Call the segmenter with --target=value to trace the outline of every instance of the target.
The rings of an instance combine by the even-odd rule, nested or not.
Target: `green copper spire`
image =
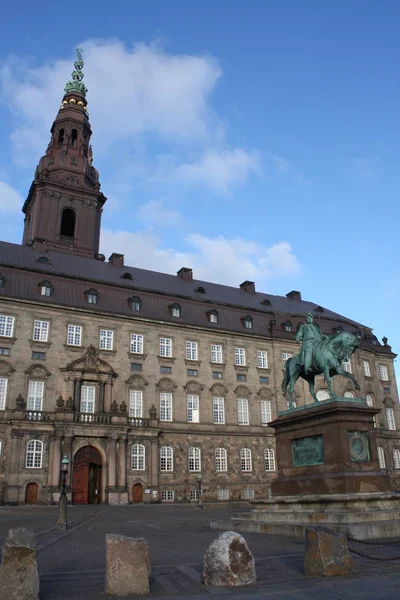
[[[66,93],[73,91],[77,91],[85,95],[88,90],[83,81],[84,73],[83,75],[82,69],[84,65],[82,58],[81,49],[77,48],[76,52],[78,59],[74,64],[75,69],[72,73],[72,81],[68,81],[64,89]]]

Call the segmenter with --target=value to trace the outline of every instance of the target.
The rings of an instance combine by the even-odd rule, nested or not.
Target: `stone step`
[[[277,521],[281,523],[285,522],[289,523],[293,522],[297,522],[313,524],[339,524],[392,521],[399,517],[399,511],[393,510],[387,510],[351,511],[347,510],[327,511],[328,512],[320,511],[301,510],[293,511],[260,511],[249,513],[239,513],[231,517],[232,525],[237,522],[257,522],[272,523]]]

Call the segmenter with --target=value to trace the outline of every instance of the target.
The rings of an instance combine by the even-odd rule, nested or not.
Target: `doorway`
[[[73,470],[72,501],[75,504],[97,504],[101,503],[102,467],[102,461],[100,453],[97,449],[92,446],[85,446],[77,452],[74,459]]]
[[[143,486],[139,483],[137,483],[133,485],[133,503],[142,503],[143,501]]]
[[[37,504],[38,496],[38,484],[33,482],[27,485],[26,490],[26,504]]]

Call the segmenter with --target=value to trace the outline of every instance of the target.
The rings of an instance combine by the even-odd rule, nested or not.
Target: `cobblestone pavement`
[[[253,600],[332,600],[358,599],[369,600],[398,600],[400,593],[400,561],[380,562],[356,557],[359,575],[349,578],[310,578],[303,575],[302,568],[304,545],[303,539],[247,533],[243,534],[256,560],[257,582],[245,588],[224,589],[207,587],[201,584],[201,561],[206,548],[219,532],[209,529],[210,520],[219,519],[227,520],[232,513],[237,512],[237,507],[200,509],[192,505],[142,505],[125,507],[93,506],[73,506],[68,508],[69,528],[66,532],[56,532],[57,507],[0,507],[0,543],[2,547],[9,528],[22,526],[34,529],[38,545],[41,580],[41,600],[93,600],[104,597],[105,555],[105,533],[115,533],[135,537],[145,537],[149,544],[152,560],[151,600],[181,599],[212,600],[226,596],[228,600],[248,599]],[[367,554],[380,557],[400,556],[400,544],[387,547],[358,546],[352,543],[353,547]]]

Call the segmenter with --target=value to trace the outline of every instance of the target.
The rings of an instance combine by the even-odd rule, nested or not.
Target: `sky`
[[[94,160],[107,201],[103,212],[101,250],[107,257],[113,252],[125,253],[126,264],[174,274],[181,266],[194,268],[194,277],[237,286],[245,279],[256,281],[256,290],[281,296],[296,288],[303,297],[372,328],[379,339],[386,335],[395,353],[400,351],[400,324],[397,319],[400,288],[398,225],[399,218],[400,88],[398,65],[400,57],[400,3],[396,0],[279,0],[204,0],[197,2],[166,0],[52,3],[15,0],[2,8],[2,33],[0,40],[0,211],[2,240],[21,243],[23,220],[21,210],[37,164],[50,138],[49,130],[62,100],[64,84],[70,77],[77,45],[83,49]]]

